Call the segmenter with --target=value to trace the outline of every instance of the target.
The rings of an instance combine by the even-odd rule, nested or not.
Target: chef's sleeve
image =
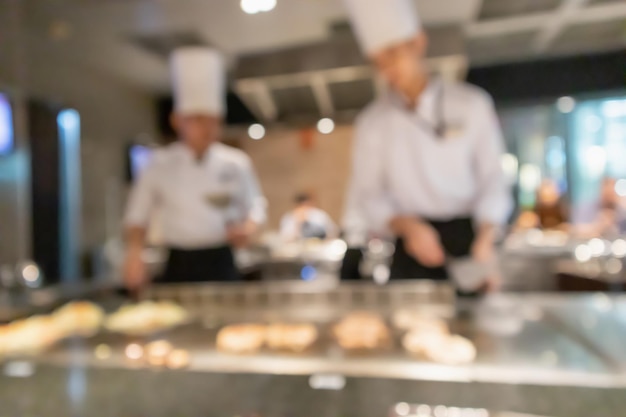
[[[157,168],[153,162],[142,172],[131,189],[129,196],[124,219],[124,225],[127,227],[147,227],[152,213],[157,203]]]
[[[287,213],[281,218],[279,232],[280,236],[285,240],[290,240],[296,238],[298,234],[296,228],[297,224],[294,217],[291,213]]]
[[[263,194],[256,174],[250,159],[246,158],[243,164],[243,201],[247,219],[252,221],[259,225],[265,223],[267,218],[267,201]]]
[[[391,221],[398,213],[395,205],[386,186],[384,141],[377,134],[374,124],[376,115],[367,113],[358,118],[356,124],[355,131],[352,167],[351,189],[348,193],[355,193],[350,196],[362,205],[362,212],[369,225],[369,230],[377,232],[387,232]]]
[[[503,137],[499,122],[492,99],[485,93],[478,108],[479,109],[477,131],[477,143],[474,148],[475,160],[475,168],[477,172],[477,187],[478,193],[474,210],[474,217],[480,223],[487,223],[497,225],[502,225],[506,223],[512,209],[512,195],[502,168],[502,157],[505,150]]]

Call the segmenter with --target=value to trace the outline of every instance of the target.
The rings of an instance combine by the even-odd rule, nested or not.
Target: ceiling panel
[[[375,93],[372,80],[368,79],[341,83],[334,83],[329,85],[329,87],[336,110],[340,111],[347,110],[360,109],[367,105],[374,97]]]
[[[556,40],[551,49],[552,52],[563,53],[573,53],[594,50],[610,49],[622,47],[626,47],[626,20],[621,19],[619,20],[589,24],[581,24],[568,27],[563,32]]]
[[[527,14],[545,12],[554,10],[561,4],[562,0],[484,0],[479,15],[480,20],[485,20],[516,16],[522,14]]]
[[[590,0],[589,3],[589,4],[593,5],[598,4],[623,3],[624,3],[624,0]]]
[[[272,93],[277,105],[280,118],[288,118],[303,114],[319,113],[311,87],[296,87],[294,88],[289,88],[272,90]]]
[[[475,64],[478,63],[482,64],[495,62],[503,60],[516,60],[531,53],[532,48],[532,44],[536,36],[536,32],[532,31],[530,32],[525,32],[505,35],[494,37],[471,39],[468,44],[468,50],[471,61]]]

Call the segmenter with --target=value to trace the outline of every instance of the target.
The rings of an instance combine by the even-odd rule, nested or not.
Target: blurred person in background
[[[337,235],[337,228],[335,224],[327,213],[316,206],[314,196],[310,193],[300,193],[295,198],[295,205],[294,209],[284,215],[281,220],[280,225],[280,232],[281,238],[285,241],[291,241],[316,238],[321,239],[335,238]]]
[[[174,87],[175,107],[171,122],[180,140],[156,152],[150,164],[144,171],[131,191],[125,217],[127,250],[124,268],[124,279],[129,288],[136,289],[146,284],[148,279],[142,253],[146,244],[146,231],[152,212],[158,208],[161,214],[163,239],[170,252],[163,276],[164,282],[197,281],[230,281],[238,279],[232,249],[247,245],[258,227],[265,219],[265,202],[250,160],[243,152],[219,143],[225,108],[225,71],[222,57],[216,50],[193,47],[179,49],[172,54],[170,62]]]
[[[425,58],[428,42],[411,0],[344,0],[353,26],[362,49],[391,89],[364,110],[357,120],[353,161],[353,185],[373,229],[392,231],[397,238],[390,278],[449,279],[445,263],[451,259],[470,258],[480,265],[494,265],[495,243],[498,227],[506,222],[511,208],[510,193],[501,168],[501,160],[504,148],[499,125],[492,100],[486,92],[468,84],[449,82],[429,76]],[[497,268],[485,268],[483,288],[497,288],[499,283]]]
[[[516,225],[517,229],[529,229],[538,228],[546,230],[564,230],[568,229],[568,212],[566,204],[562,196],[556,183],[552,179],[547,179],[542,181],[537,190],[535,208],[531,211],[523,211],[518,218]]]
[[[592,226],[594,235],[599,236],[611,236],[620,235],[626,232],[626,208],[624,204],[624,200],[617,192],[617,186],[618,182],[616,179],[607,177],[602,182],[600,189],[600,194],[596,217]]]

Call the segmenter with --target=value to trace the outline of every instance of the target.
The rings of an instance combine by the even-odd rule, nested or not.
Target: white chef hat
[[[421,24],[412,0],[344,0],[353,27],[362,49],[365,54],[370,55],[390,46],[410,39],[421,31]]]
[[[225,114],[225,96],[226,78],[224,61],[220,53],[214,49],[201,47],[184,47],[176,50],[171,54],[170,65],[174,95],[175,112],[183,114],[203,114],[221,116]]]

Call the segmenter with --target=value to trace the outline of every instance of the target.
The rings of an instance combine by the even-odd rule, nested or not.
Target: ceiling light
[[[329,118],[323,118],[318,121],[317,126],[318,131],[323,134],[329,134],[333,132],[335,127],[335,124],[333,120]]]
[[[241,0],[240,4],[243,11],[248,14],[256,14],[262,12],[268,12],[274,9],[277,4],[277,0]]]
[[[249,137],[254,140],[258,140],[262,139],[265,135],[266,131],[263,125],[259,124],[254,124],[249,127],[248,132]]]
[[[257,6],[260,12],[268,12],[272,10],[276,7],[277,1],[278,0],[257,0]]]
[[[261,12],[260,11],[257,0],[241,0],[240,6],[243,11],[248,14],[255,14],[259,12]]]
[[[571,113],[574,109],[576,105],[576,102],[574,98],[567,96],[563,97],[562,97],[557,100],[557,107],[560,112],[566,114]]]

